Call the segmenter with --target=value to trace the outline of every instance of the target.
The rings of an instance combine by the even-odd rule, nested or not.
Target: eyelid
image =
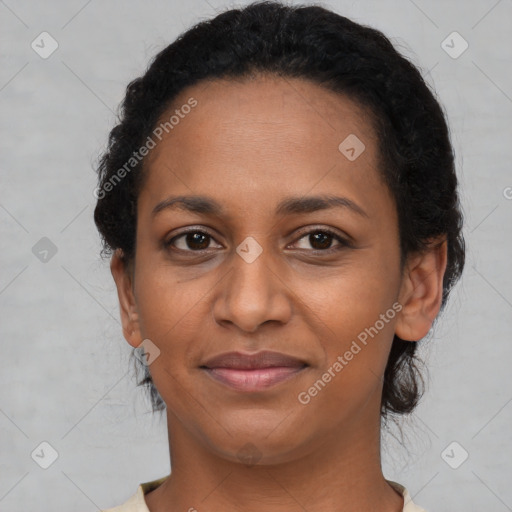
[[[177,239],[182,237],[190,233],[200,233],[204,234],[208,236],[218,244],[222,245],[212,233],[209,229],[202,225],[200,226],[191,226],[184,228],[180,232],[173,235],[169,238],[164,239],[164,247],[174,246],[173,242]],[[198,253],[202,251],[183,250],[176,248],[176,250],[181,250],[187,252],[194,252]],[[205,251],[209,249],[204,249]]]
[[[333,228],[320,225],[315,226],[307,226],[303,228],[300,228],[298,232],[296,230],[294,237],[294,243],[308,235],[319,232],[328,234],[338,241],[341,246],[348,247],[353,247],[353,241],[351,237],[346,234],[342,234]],[[332,250],[336,250],[336,247],[331,247],[327,249],[313,249],[307,251],[309,252],[321,252],[326,253]]]

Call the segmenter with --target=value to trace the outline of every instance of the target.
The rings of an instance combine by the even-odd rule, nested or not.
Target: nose
[[[286,282],[286,276],[278,269],[269,249],[265,249],[254,259],[246,256],[243,252],[233,254],[233,260],[231,270],[223,281],[218,294],[215,298],[212,307],[212,311],[215,321],[221,325],[234,325],[246,333],[254,333],[262,324],[276,322],[283,325],[289,322],[293,312],[291,287]]]

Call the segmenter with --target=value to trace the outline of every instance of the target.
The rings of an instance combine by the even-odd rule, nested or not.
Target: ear
[[[395,326],[395,332],[397,336],[406,341],[418,341],[427,335],[441,307],[443,290],[443,279],[447,263],[447,242],[444,236],[432,241],[426,250],[411,256],[405,265],[399,297],[399,301],[402,307]]]
[[[116,284],[119,302],[123,334],[128,343],[134,347],[138,347],[142,343],[142,339],[138,313],[133,290],[133,269],[127,265],[123,257],[123,252],[117,248],[112,257],[110,265],[112,275]]]

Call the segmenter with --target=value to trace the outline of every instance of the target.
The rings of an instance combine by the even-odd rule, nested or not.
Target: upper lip
[[[220,354],[209,359],[200,366],[211,369],[216,368],[228,368],[242,370],[248,370],[273,367],[295,367],[299,368],[307,365],[304,361],[292,356],[277,352],[267,351],[261,351],[253,354],[249,354],[238,352],[229,352]]]

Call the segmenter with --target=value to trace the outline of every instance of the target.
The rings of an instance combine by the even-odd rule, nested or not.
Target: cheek
[[[207,332],[206,326],[210,312],[210,306],[208,302],[208,285],[204,280],[200,283],[192,281],[180,282],[176,277],[176,272],[171,272],[170,268],[165,266],[158,267],[154,266],[146,271],[142,270],[138,276],[140,285],[136,287],[136,298],[138,305],[141,330],[144,337],[152,340],[168,357],[169,364],[177,363],[183,368],[183,359],[194,345],[204,343],[204,337]]]
[[[374,404],[380,400],[378,393],[380,389],[394,333],[394,324],[397,312],[391,287],[387,286],[386,279],[375,281],[368,286],[368,274],[366,280],[361,280],[352,274],[350,278],[333,282],[327,300],[319,301],[321,286],[310,289],[313,296],[312,303],[318,302],[313,317],[318,317],[315,323],[324,327],[318,339],[324,351],[325,359],[312,375],[310,379],[297,398],[305,408],[305,412],[311,417],[325,417],[325,411],[329,411],[330,422],[341,423],[360,412],[368,402]]]
[[[322,331],[316,331],[325,355],[325,360],[312,379],[311,385],[324,375],[329,382],[327,392],[322,400],[333,400],[337,403],[341,400],[348,408],[369,395],[379,383],[379,378],[384,372],[394,333],[394,326],[400,305],[396,302],[400,274],[398,254],[389,250],[387,254],[383,252],[368,251],[353,260],[353,264],[343,269],[337,269],[330,277],[308,283],[307,292],[307,302],[311,310],[309,317]]]
[[[367,254],[354,255],[353,263],[334,269],[328,274],[323,275],[320,279],[312,279],[303,283],[302,289],[303,301],[307,304],[329,329],[344,339],[356,337],[364,329],[373,325],[379,320],[381,314],[385,314],[387,310],[391,308],[398,294],[400,281],[398,260],[393,257],[379,257],[368,250]]]
[[[170,277],[164,278],[164,271],[154,270],[141,280],[145,284],[139,288],[137,299],[140,305],[139,310],[142,336],[151,340],[160,350],[159,357],[155,359],[149,368],[154,384],[170,409],[178,411],[184,416],[193,412],[187,412],[190,407],[190,396],[199,399],[194,384],[194,376],[191,370],[197,360],[197,347],[207,344],[204,339],[208,332],[205,328],[205,320],[210,311],[204,293],[195,293],[196,288],[189,283],[180,283]],[[200,410],[195,414],[204,414]]]

